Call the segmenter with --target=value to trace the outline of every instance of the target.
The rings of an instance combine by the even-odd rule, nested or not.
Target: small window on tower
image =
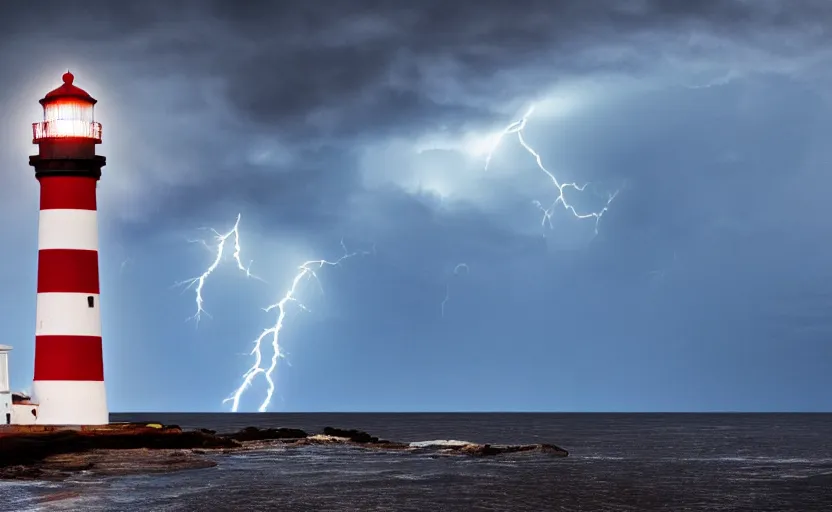
[[[94,296],[88,296],[87,299],[88,306],[89,308],[93,308],[94,306]]]

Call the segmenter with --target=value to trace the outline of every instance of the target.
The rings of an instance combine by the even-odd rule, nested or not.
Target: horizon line
[[[828,411],[803,411],[799,410],[777,411],[740,411],[724,410],[702,411],[533,411],[475,411],[456,410],[458,411],[276,411],[260,412],[254,411],[242,412],[218,411],[110,411],[110,414],[212,414],[245,415],[301,414],[422,414],[426,415],[449,414],[551,414],[576,415],[580,414],[589,415],[612,414],[619,415],[650,414],[654,415],[661,414],[677,414],[681,415],[708,414],[832,414],[832,410]]]

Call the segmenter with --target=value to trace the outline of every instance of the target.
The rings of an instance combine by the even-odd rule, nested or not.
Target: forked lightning
[[[250,353],[255,359],[253,366],[243,375],[243,382],[233,394],[223,402],[232,402],[232,412],[237,412],[242,395],[250,386],[257,375],[263,374],[268,384],[266,396],[259,408],[258,412],[265,412],[270,404],[275,388],[273,374],[276,369],[279,359],[284,357],[280,343],[280,334],[283,328],[288,304],[293,303],[303,310],[309,311],[298,299],[297,295],[301,283],[310,278],[314,279],[323,290],[317,275],[316,271],[326,266],[336,266],[345,260],[360,254],[370,254],[366,252],[348,252],[342,240],[341,244],[345,254],[335,261],[319,260],[307,261],[298,267],[298,272],[294,277],[288,290],[280,300],[264,309],[267,313],[277,309],[276,321],[273,326],[265,330],[261,334],[254,342],[254,347]],[[265,370],[262,365],[262,343],[271,336],[272,356],[270,364]]]
[[[560,204],[575,217],[579,219],[595,218],[595,233],[598,234],[598,228],[601,218],[608,209],[618,192],[610,194],[604,207],[600,211],[588,213],[579,213],[574,206],[568,203],[565,197],[565,190],[569,188],[582,192],[588,184],[579,185],[575,182],[567,183],[560,183],[556,176],[545,167],[539,153],[526,142],[524,132],[530,117],[534,111],[533,104],[520,119],[510,124],[494,138],[494,142],[486,156],[484,169],[488,170],[492,160],[494,152],[498,149],[505,136],[516,133],[520,144],[535,160],[537,167],[544,172],[558,191],[556,197],[548,208],[539,201],[532,202],[544,213],[540,225],[552,227],[551,220],[556,207]]]
[[[336,266],[347,259],[360,254],[371,254],[367,252],[348,252],[342,239],[341,244],[345,254],[333,261],[323,260],[313,260],[303,263],[294,277],[288,290],[279,301],[265,308],[266,312],[278,311],[275,324],[261,333],[254,343],[254,347],[249,354],[254,357],[254,363],[243,375],[243,382],[230,398],[225,399],[223,403],[232,402],[232,411],[237,412],[242,395],[250,387],[257,376],[262,374],[267,382],[267,393],[258,410],[263,413],[269,406],[275,390],[275,385],[273,376],[280,359],[284,357],[280,343],[280,334],[283,329],[289,303],[293,303],[303,310],[308,310],[297,298],[300,286],[306,279],[313,278],[320,285],[316,271],[326,266]],[[186,285],[186,289],[195,288],[196,313],[190,318],[198,322],[203,314],[210,316],[203,307],[204,299],[202,294],[206,281],[218,267],[223,259],[227,242],[230,237],[234,236],[234,251],[232,256],[239,270],[243,271],[246,276],[265,282],[251,273],[250,267],[242,264],[239,227],[242,215],[238,215],[232,229],[226,233],[222,234],[211,228],[215,236],[216,246],[212,248],[204,241],[200,241],[203,245],[216,252],[213,261],[201,275],[176,284]],[[271,336],[272,356],[268,367],[263,367],[263,343]]]
[[[251,274],[250,269],[251,261],[248,266],[244,266],[241,259],[241,250],[239,228],[241,217],[239,213],[232,229],[226,233],[222,234],[212,228],[208,228],[215,236],[217,243],[215,250],[215,258],[206,270],[200,275],[191,279],[177,283],[177,285],[185,285],[186,289],[195,288],[196,313],[190,318],[199,323],[202,313],[210,316],[203,307],[204,301],[202,293],[206,280],[216,269],[222,261],[227,240],[233,235],[234,237],[234,251],[232,256],[239,270],[243,271],[247,277],[251,277],[262,281],[263,280]],[[203,240],[198,241],[210,249],[210,246]]]
[[[275,389],[274,376],[279,360],[284,357],[279,338],[285,323],[288,305],[293,302],[302,310],[308,310],[297,297],[301,284],[311,278],[320,285],[316,271],[326,266],[337,266],[347,259],[366,252],[348,252],[342,241],[344,255],[334,261],[322,260],[308,261],[299,266],[289,288],[280,300],[264,309],[268,313],[276,310],[276,320],[273,326],[264,330],[254,342],[254,346],[250,353],[254,358],[253,365],[242,375],[242,383],[224,403],[231,402],[231,411],[238,411],[241,398],[257,376],[262,374],[267,382],[267,395],[257,410],[265,412],[270,405]],[[512,123],[496,136],[485,160],[485,171],[489,168],[494,154],[506,135],[516,134],[521,145],[534,159],[538,167],[550,180],[557,190],[557,195],[548,208],[538,201],[533,202],[544,213],[540,224],[552,226],[551,220],[556,207],[560,205],[578,219],[594,218],[596,235],[601,219],[618,192],[611,194],[603,208],[597,212],[579,213],[575,207],[566,201],[565,190],[569,188],[581,192],[588,184],[562,183],[544,166],[540,154],[528,144],[524,136],[524,130],[534,110],[532,105],[520,119]],[[207,279],[216,269],[222,261],[227,240],[234,235],[234,250],[233,257],[239,270],[243,271],[247,277],[256,277],[251,274],[250,267],[242,264],[239,228],[240,218],[239,214],[233,228],[223,235],[212,229],[217,242],[215,259],[201,275],[181,283],[195,289],[196,311],[192,318],[198,322],[205,311],[202,292]],[[270,339],[272,354],[268,367],[264,367],[263,343]],[[450,296],[450,282],[447,282],[445,297],[441,304],[442,316]],[[468,264],[460,263],[454,268],[452,278],[458,275],[462,270],[469,271]]]

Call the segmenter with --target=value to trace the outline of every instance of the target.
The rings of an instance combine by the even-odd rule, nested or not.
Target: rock
[[[344,445],[353,445],[361,448],[387,450],[396,450],[411,449],[408,443],[398,443],[385,440],[381,440],[366,442],[364,436],[358,438],[362,441],[355,441],[344,435],[337,436],[324,434],[312,435],[302,439],[294,440],[289,446],[327,445],[337,444]],[[332,430],[340,433],[344,432],[337,429]],[[379,439],[374,437],[370,436],[373,439]]]
[[[347,430],[330,427],[325,427],[322,435],[340,438],[345,438],[352,442],[361,444],[368,443],[378,443],[380,439],[365,432],[353,429]]]
[[[0,467],[0,479],[21,480],[41,480],[45,479],[41,468],[37,467],[22,465],[11,465],[4,467]]]
[[[555,445],[549,444],[545,444],[536,445],[539,451],[546,454],[563,457],[567,457],[569,452],[562,448]]]
[[[256,427],[247,427],[242,430],[231,434],[224,434],[220,437],[237,441],[258,441],[280,439],[298,439],[308,437],[308,435],[304,430],[289,428],[274,428],[260,429]]]
[[[207,453],[236,454],[242,449],[255,450],[277,440],[288,447],[316,445],[347,445],[368,449],[391,450],[405,450],[417,453],[451,454],[481,457],[527,452],[535,452],[564,457],[568,455],[568,451],[550,444],[516,445],[497,445],[460,442],[431,444],[427,443],[406,444],[382,440],[363,431],[326,427],[322,434],[309,436],[304,430],[289,428],[265,428],[248,427],[235,433],[219,435],[214,431],[206,429],[183,431],[179,428],[154,424],[139,425],[117,424],[94,429],[59,430],[52,427],[39,427],[33,430],[0,431],[0,479],[62,479],[73,473],[86,470],[105,475],[117,475],[174,471],[213,467],[217,463],[204,457]]]
[[[496,455],[529,452],[537,452],[557,456],[569,456],[567,451],[554,445],[548,444],[506,445],[480,444],[466,441],[448,440],[439,440],[435,441],[426,441],[410,443],[410,447],[416,452],[421,453],[454,454],[462,454],[474,456],[492,456]]]
[[[153,449],[232,448],[240,445],[236,441],[195,431],[184,432],[176,431],[172,433],[161,430],[157,431],[145,431],[140,433],[94,434],[83,433],[76,431],[61,431],[39,434],[4,436],[0,437],[0,467],[37,463],[47,457],[54,455],[85,452],[97,449],[102,450],[136,449],[140,448]]]
[[[21,465],[0,467],[0,478],[20,480],[62,480],[80,471],[94,471],[97,475],[108,476],[116,476],[178,471],[189,469],[202,469],[216,466],[216,462],[185,451],[160,449],[121,449],[117,450],[95,450],[77,453],[67,453],[49,456],[40,461],[35,465]]]
[[[564,457],[568,456],[568,452],[554,445],[548,444],[514,445],[469,444],[455,450],[461,453],[474,456],[490,456],[526,452],[537,452]]]

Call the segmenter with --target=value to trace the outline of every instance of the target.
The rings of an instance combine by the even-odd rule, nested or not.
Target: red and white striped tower
[[[39,405],[37,424],[53,425],[98,425],[110,423],[104,383],[99,295],[98,238],[96,189],[106,157],[95,155],[96,145],[101,143],[101,124],[94,121],[95,100],[88,93],[73,85],[74,76],[68,72],[63,75],[63,84],[39,101],[43,107],[43,122],[33,123],[33,143],[39,145],[39,154],[29,158],[40,186],[36,331],[33,398]]]

